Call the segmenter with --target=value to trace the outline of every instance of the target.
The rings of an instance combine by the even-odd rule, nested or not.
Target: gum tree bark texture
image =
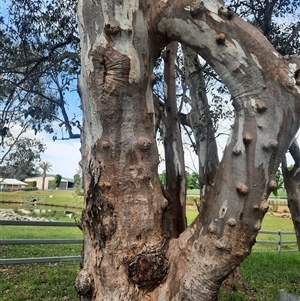
[[[175,62],[177,54],[178,44],[177,42],[171,42],[166,48],[163,55],[164,61],[164,93],[165,97],[164,102],[164,110],[162,118],[162,129],[165,154],[166,176],[166,187],[164,195],[168,201],[168,206],[166,210],[170,211],[170,215],[173,220],[172,222],[165,218],[164,223],[166,229],[169,233],[168,237],[177,237],[186,229],[186,214],[185,210],[186,204],[186,180],[185,171],[184,156],[177,105],[176,93]],[[171,229],[170,224],[176,228]]]
[[[297,77],[299,70],[298,58],[282,58],[259,31],[240,19],[218,1],[157,0],[91,1],[79,0],[78,17],[80,26],[82,70],[80,80],[83,113],[82,156],[85,196],[85,202],[82,214],[82,225],[84,240],[81,269],[74,283],[82,301],[128,300],[133,301],[146,300],[216,300],[220,285],[226,277],[250,252],[264,215],[268,208],[267,197],[275,186],[274,175],[299,126],[300,103],[299,98],[300,89]],[[156,59],[163,48],[172,41],[179,41],[200,54],[217,72],[232,94],[236,117],[223,159],[218,168],[209,192],[205,195],[202,211],[192,225],[182,232],[178,238],[170,238],[168,231],[164,226],[164,219],[172,220],[167,209],[168,202],[162,194],[157,175],[158,155],[155,140],[155,122],[152,89],[152,70]]]
[[[294,140],[289,150],[295,162],[293,167],[290,171],[287,166],[287,162],[285,158],[282,163],[282,168],[284,180],[284,184],[287,194],[288,206],[290,210],[293,223],[297,239],[298,249],[300,252],[300,149],[298,143]]]
[[[205,82],[201,69],[201,65],[195,52],[185,46],[182,46],[186,76],[186,80],[189,87],[191,111],[188,117],[189,123],[193,131],[199,163],[199,173],[200,195],[201,200],[204,196],[206,191],[210,190],[219,162],[217,146],[215,136],[216,134],[212,123],[206,91]]]

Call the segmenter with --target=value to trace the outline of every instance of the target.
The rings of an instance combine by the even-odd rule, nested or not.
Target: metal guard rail
[[[28,258],[22,258],[0,259],[0,265],[16,264],[39,263],[59,262],[70,261],[77,261],[81,260],[81,256],[63,256],[61,257],[50,257]],[[5,239],[0,241],[0,245],[11,245],[34,244],[81,244],[83,241],[83,239]],[[0,225],[27,226],[56,226],[77,227],[76,223],[72,222],[60,222],[38,221],[20,221],[0,220]],[[258,232],[261,234],[278,234],[278,240],[274,241],[269,241],[257,240],[256,243],[263,244],[274,244],[278,245],[278,252],[282,251],[281,246],[284,244],[297,244],[297,241],[282,241],[282,234],[295,234],[295,231],[288,231],[284,232],[280,231],[266,231],[262,230]]]
[[[276,244],[277,246],[277,251],[280,252],[282,251],[282,245],[285,244],[297,244],[297,240],[293,241],[289,240],[283,241],[282,238],[283,235],[289,235],[294,234],[295,236],[295,232],[293,231],[280,231],[282,230],[274,231],[268,231],[262,230],[258,232],[260,233],[258,234],[271,234],[276,235],[277,233],[277,240],[271,241],[256,240],[256,243],[259,244]],[[299,251],[297,250],[288,250],[291,251]]]
[[[0,259],[0,265],[20,264],[37,263],[50,263],[55,262],[78,261],[82,260],[80,255],[78,256],[72,256],[50,257],[23,258],[18,258]],[[34,244],[83,244],[83,239],[0,239],[0,245],[11,245]],[[0,220],[0,225],[26,226],[47,226],[70,227],[77,227],[76,223],[70,222],[32,221],[18,221],[4,220]]]

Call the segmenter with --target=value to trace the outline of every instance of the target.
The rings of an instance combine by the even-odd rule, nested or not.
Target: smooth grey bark
[[[175,68],[175,61],[177,56],[178,42],[173,42],[167,46],[163,54],[164,62],[164,85],[165,89],[164,93],[165,97],[164,102],[164,111],[162,115],[162,132],[165,154],[166,178],[166,187],[164,194],[169,203],[166,211],[171,212],[164,218],[164,225],[170,237],[178,237],[186,228],[186,214],[185,210],[186,202],[186,181],[184,157],[179,118],[177,106]],[[166,217],[171,217],[171,221]]]
[[[209,105],[206,92],[205,81],[202,72],[200,63],[195,52],[185,46],[182,46],[186,76],[186,81],[189,87],[190,94],[189,103],[191,106],[191,111],[188,116],[189,124],[193,131],[193,134],[195,138],[196,151],[198,158],[200,194],[200,199],[204,198],[205,190],[210,190],[219,162],[215,133],[209,109]]]
[[[295,77],[300,66],[297,58],[283,59],[259,31],[233,14],[218,1],[189,2],[180,0],[160,1],[87,1],[79,0],[78,15],[80,27],[82,68],[80,82],[83,112],[82,159],[85,194],[85,202],[82,214],[82,226],[84,237],[83,257],[75,285],[81,300],[144,300],[216,300],[220,284],[241,262],[250,252],[264,215],[268,208],[267,197],[275,186],[274,175],[290,143],[299,127],[300,106],[299,99],[300,88]],[[168,203],[162,194],[157,175],[158,154],[155,142],[155,126],[151,76],[155,61],[161,50],[172,41],[178,41],[190,47],[210,63],[231,92],[236,112],[236,120],[222,160],[209,191],[205,196],[202,210],[196,221],[177,238],[169,239],[163,225]]]
[[[299,252],[300,250],[300,149],[298,144],[296,140],[294,140],[289,150],[295,162],[293,167],[290,171],[288,168],[287,161],[285,157],[282,163],[282,169],[284,180],[284,184],[287,194],[288,205],[291,215],[296,235]]]

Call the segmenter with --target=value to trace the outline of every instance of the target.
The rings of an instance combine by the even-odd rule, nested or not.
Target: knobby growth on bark
[[[216,300],[221,283],[242,261],[250,252],[261,224],[262,219],[268,208],[267,197],[276,186],[274,179],[276,171],[299,127],[300,104],[299,99],[300,89],[297,77],[300,66],[298,57],[281,57],[264,36],[250,24],[243,21],[219,1],[156,1],[126,0],[122,2],[105,0],[92,2],[80,0],[78,8],[78,17],[80,26],[82,70],[80,80],[83,114],[82,155],[85,195],[85,202],[82,214],[82,226],[84,237],[84,246],[81,267],[75,285],[81,300]],[[182,215],[176,218],[171,214],[183,212],[178,203],[172,196],[165,198],[159,183],[157,173],[158,156],[155,138],[156,121],[152,90],[153,84],[152,72],[156,59],[166,46],[176,40],[203,57],[218,74],[231,92],[236,119],[223,158],[210,181],[203,200],[201,211],[194,223],[183,231]],[[177,152],[179,133],[168,140],[169,152]],[[164,113],[174,126],[177,117],[171,114],[171,102]],[[180,169],[174,160],[172,165],[181,186]],[[167,93],[172,93],[172,87],[166,87]]]

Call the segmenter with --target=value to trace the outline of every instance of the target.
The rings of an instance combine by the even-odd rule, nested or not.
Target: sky
[[[49,141],[44,139],[44,142],[46,142],[47,148],[45,152],[41,156],[43,162],[46,161],[52,163],[52,169],[51,174],[60,174],[62,177],[73,178],[75,174],[79,167],[79,163],[81,159],[80,148],[80,139],[74,140],[68,140],[60,141],[58,140],[53,143],[52,139]]]
[[[36,135],[33,134],[33,132],[29,132],[25,135],[28,137],[35,138],[43,141],[44,144],[46,144],[46,148],[45,152],[41,156],[42,162],[49,162],[52,166],[52,170],[48,173],[53,174],[59,174],[63,177],[69,178],[73,178],[75,174],[79,167],[79,161],[81,160],[80,147],[80,139],[62,140],[56,140],[55,143],[52,139],[52,135],[43,132]]]
[[[43,132],[36,135],[32,132],[25,135],[33,138],[34,137],[43,141],[46,145],[47,149],[41,156],[42,162],[50,162],[52,166],[52,170],[48,173],[55,174],[59,174],[63,177],[72,178],[77,171],[79,167],[79,163],[81,159],[80,148],[80,139],[62,140],[56,140],[55,143],[52,139],[52,135]],[[188,168],[187,171],[197,171],[197,157],[193,151],[190,147],[186,146],[184,150],[185,154],[185,164]],[[221,129],[225,134],[218,136],[217,141],[218,146],[219,150],[219,156],[221,159],[228,137],[228,126],[230,125],[225,123]],[[165,169],[163,161],[158,168],[159,174]],[[158,148],[160,153],[163,158],[163,147],[161,143]],[[288,161],[288,165],[293,164],[293,160],[289,156]],[[298,135],[298,142],[300,145],[300,140]],[[225,132],[227,127],[227,133]]]
[[[79,167],[79,161],[81,160],[80,147],[80,139],[64,140],[56,140],[55,143],[52,139],[52,135],[45,133],[40,133],[35,136],[29,132],[27,136],[34,137],[41,140],[46,144],[47,148],[41,156],[42,162],[50,162],[52,166],[51,174],[59,174],[63,176],[63,177],[72,178],[78,169]],[[185,147],[185,162],[189,169],[196,171],[196,166],[198,165],[196,156],[195,155],[190,147]],[[223,135],[218,138],[219,151],[219,155],[221,158],[228,136],[228,135]],[[164,169],[164,164],[159,165],[159,172],[162,172]],[[2,12],[4,12],[4,7],[3,2],[0,7]],[[160,145],[159,150],[162,155],[163,149]]]
[[[42,141],[46,146],[45,152],[41,154],[41,158],[42,162],[49,162],[52,166],[52,170],[48,172],[51,174],[59,174],[63,177],[69,178],[73,178],[75,173],[79,170],[79,163],[81,159],[80,148],[81,144],[79,139],[64,140],[60,140],[52,141],[52,134],[48,134],[44,132],[40,132],[35,135],[33,131],[28,131],[24,136],[31,138],[35,138]],[[184,149],[185,155],[185,164],[188,168],[187,167],[187,171],[197,171],[197,156],[189,145],[185,145]],[[228,137],[229,136],[225,134],[218,137],[219,155],[221,158]],[[158,146],[158,150],[162,158],[164,157],[163,146],[161,142]],[[163,161],[158,168],[159,174],[166,169]]]

